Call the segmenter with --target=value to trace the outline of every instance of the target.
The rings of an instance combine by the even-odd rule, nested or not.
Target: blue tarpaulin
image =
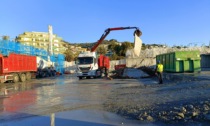
[[[10,53],[23,54],[27,55],[38,56],[48,61],[48,56],[49,56],[47,51],[43,49],[35,48],[35,47],[22,44],[19,42],[12,41],[6,40],[0,40],[0,54],[5,55],[3,56],[8,56]],[[56,65],[57,63],[57,67],[56,70],[61,73],[64,73],[64,66],[65,56],[63,54],[59,54],[55,55],[55,54],[50,56],[50,61],[55,63]]]

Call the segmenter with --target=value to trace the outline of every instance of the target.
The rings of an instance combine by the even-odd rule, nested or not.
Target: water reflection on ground
[[[72,110],[74,111],[70,111],[55,113],[50,114],[52,115],[41,116],[37,116],[21,119],[19,117],[19,119],[8,122],[1,123],[0,126],[38,126],[36,125],[43,126],[88,126],[140,126],[138,125],[145,126],[155,126],[155,124],[141,123],[139,121],[133,120],[129,120],[121,117],[115,114],[103,111],[95,110]]]

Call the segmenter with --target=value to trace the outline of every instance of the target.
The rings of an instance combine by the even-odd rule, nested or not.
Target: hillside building
[[[16,41],[17,41],[25,45],[34,46],[34,47],[44,49],[48,51],[49,49],[49,33],[47,32],[24,32],[24,33],[19,35],[16,39]],[[63,41],[61,37],[60,37],[55,34],[53,34],[53,39],[52,43],[53,53],[56,54],[63,54],[69,46],[72,46],[68,43]]]
[[[37,48],[44,49],[47,51],[49,51],[49,43],[50,45],[49,38],[49,33],[47,32],[24,32],[24,33],[19,35],[15,40],[25,45],[33,46]],[[67,42],[64,42],[63,39],[55,34],[53,34],[52,47],[54,55],[55,54],[64,54],[64,53],[69,47],[73,52],[77,52],[86,51],[86,48],[76,47]]]

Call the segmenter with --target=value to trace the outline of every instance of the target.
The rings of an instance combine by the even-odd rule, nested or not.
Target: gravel
[[[128,118],[135,119],[144,122],[159,122],[169,124],[169,123],[176,124],[198,122],[210,122],[210,81],[205,79],[194,78],[190,79],[186,77],[188,79],[183,79],[184,76],[180,76],[182,79],[176,76],[176,80],[168,78],[169,79],[165,78],[164,84],[161,85],[157,84],[157,78],[138,79],[140,84],[138,86],[128,87],[120,87],[114,90],[105,103],[104,106],[107,111],[113,112]]]

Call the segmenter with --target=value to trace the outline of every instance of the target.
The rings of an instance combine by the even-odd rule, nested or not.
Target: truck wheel
[[[40,72],[39,77],[42,78],[44,77],[44,72]]]
[[[52,76],[52,72],[50,72],[52,71],[48,72],[49,77],[51,77]]]
[[[97,70],[96,72],[96,76],[99,78],[103,77],[102,76],[102,71],[101,70]]]
[[[13,74],[13,82],[15,83],[19,82],[19,78],[18,74]]]
[[[25,82],[26,80],[26,76],[23,72],[20,77],[21,82]]]
[[[80,79],[82,79],[82,77],[77,77]]]
[[[31,80],[31,74],[32,73],[28,72],[26,74],[26,80]]]
[[[56,74],[56,72],[54,71],[52,71],[52,76],[55,76]]]

